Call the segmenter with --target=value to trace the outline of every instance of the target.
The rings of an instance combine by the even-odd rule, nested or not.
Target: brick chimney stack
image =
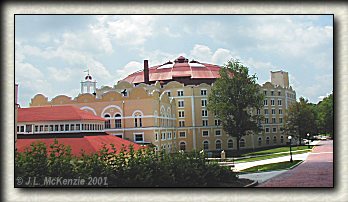
[[[148,60],[144,60],[144,83],[149,84],[149,71]]]

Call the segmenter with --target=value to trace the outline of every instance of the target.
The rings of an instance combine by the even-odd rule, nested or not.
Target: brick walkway
[[[293,169],[286,172],[277,176],[257,186],[259,187],[333,187],[333,141],[321,141],[313,150],[312,152],[303,163]]]

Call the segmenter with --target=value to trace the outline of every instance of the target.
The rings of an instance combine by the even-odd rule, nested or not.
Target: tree
[[[319,132],[322,133],[333,135],[333,93],[332,93],[327,97],[326,97],[321,101],[317,104],[318,122]]]
[[[317,131],[315,115],[314,109],[313,107],[305,98],[301,97],[299,102],[296,102],[289,106],[289,108],[286,118],[285,116],[286,124],[284,130],[285,133],[289,135],[295,136],[299,138],[299,143],[301,146],[301,139],[305,138],[307,137],[307,133],[313,134]]]
[[[238,154],[240,146],[239,142],[242,137],[253,131],[259,131],[259,126],[257,123],[259,116],[255,115],[257,113],[251,113],[256,109],[260,109],[262,105],[263,95],[260,90],[260,86],[256,82],[257,78],[256,75],[249,76],[248,72],[248,68],[244,66],[237,60],[232,59],[225,64],[219,71],[220,76],[213,85],[211,93],[209,95],[208,110],[215,113],[216,118],[220,119],[224,130],[231,136],[237,138],[237,150]]]

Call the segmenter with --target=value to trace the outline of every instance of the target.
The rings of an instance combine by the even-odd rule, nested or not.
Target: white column
[[[191,88],[191,106],[192,118],[193,134],[193,149],[196,150],[196,135],[195,120],[195,112],[194,97],[194,90],[192,86]]]

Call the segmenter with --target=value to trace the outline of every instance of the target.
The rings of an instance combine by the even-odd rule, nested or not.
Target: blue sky
[[[91,74],[97,81],[99,87],[103,85],[113,85],[132,72],[142,69],[143,60],[148,59],[151,66],[161,64],[182,55],[190,59],[221,65],[231,58],[239,59],[243,64],[249,67],[251,74],[256,73],[260,84],[270,80],[270,71],[281,70],[289,72],[290,78],[290,83],[296,91],[298,97],[303,96],[311,102],[316,103],[333,91],[333,17],[329,15],[192,15],[109,15],[105,16],[91,15],[16,15],[15,20],[15,80],[19,85],[19,102],[22,107],[27,107],[32,97],[39,92],[51,99],[60,94],[76,97],[79,93],[80,83],[84,76],[84,70],[89,69]]]

